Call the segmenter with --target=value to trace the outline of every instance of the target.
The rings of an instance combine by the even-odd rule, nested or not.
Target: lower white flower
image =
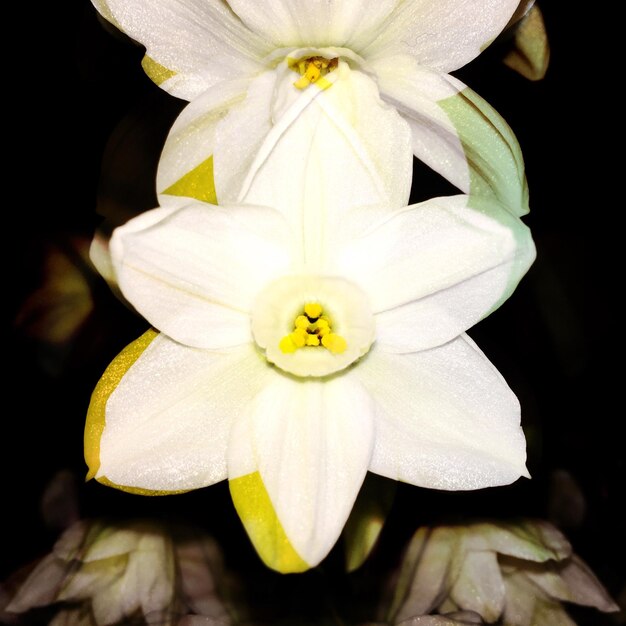
[[[457,196],[437,199],[396,211],[371,207],[315,215],[311,210],[298,222],[273,209],[254,206],[219,207],[193,202],[182,207],[180,201],[141,215],[115,231],[110,248],[121,292],[162,334],[151,331],[114,360],[94,393],[86,428],[86,457],[92,478],[140,493],[168,493],[199,488],[229,478],[234,505],[264,563],[282,572],[301,571],[319,563],[337,541],[367,471],[423,487],[462,490],[506,484],[527,473],[519,403],[501,376],[464,332],[507,298],[534,258],[534,245],[526,227],[506,210],[488,200]]]

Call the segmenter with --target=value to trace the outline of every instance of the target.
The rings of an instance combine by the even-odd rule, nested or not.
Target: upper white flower
[[[337,132],[359,138],[354,153],[377,168],[389,196],[387,201],[394,209],[407,204],[412,174],[412,153],[431,166],[465,193],[492,195],[518,216],[527,211],[527,193],[522,157],[516,140],[508,126],[490,106],[448,73],[469,62],[498,35],[518,6],[517,0],[229,0],[92,0],[103,15],[147,48],[144,67],[153,79],[172,94],[191,101],[172,128],[162,154],[157,183],[159,193],[191,197],[213,203],[238,203],[245,194],[246,172],[260,168],[265,159],[281,142],[285,131],[306,108],[315,108],[315,115],[329,119]],[[286,177],[293,159],[307,159],[322,181],[329,172],[350,176],[334,158],[335,139],[331,134],[323,144],[304,139],[282,163]]]
[[[525,441],[520,426],[519,403],[495,368],[463,332],[505,300],[535,257],[530,233],[520,220],[491,200],[457,195],[395,210],[380,202],[386,196],[365,165],[350,165],[360,175],[348,184],[338,172],[320,186],[304,162],[294,162],[289,184],[277,184],[269,173],[251,181],[245,205],[216,206],[165,196],[163,207],[144,213],[115,231],[110,247],[120,289],[129,301],[162,333],[133,345],[114,362],[95,393],[86,430],[86,456],[92,477],[130,490],[167,492],[196,489],[229,477],[234,503],[261,557],[280,571],[298,571],[319,563],[335,542],[344,525],[367,470],[416,485],[446,489],[472,489],[509,483],[525,473]]]

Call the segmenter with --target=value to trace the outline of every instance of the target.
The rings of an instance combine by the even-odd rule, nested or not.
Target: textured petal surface
[[[161,335],[153,341],[129,370],[109,398],[106,409],[106,424],[100,443],[100,468],[96,478],[105,477],[117,485],[160,491],[175,491],[199,488],[226,478],[226,454],[231,425],[246,405],[264,384],[269,370],[250,346],[222,352],[186,348]]]
[[[556,561],[569,557],[572,551],[571,546],[562,533],[549,523],[541,520],[522,520],[516,523],[506,524],[493,524],[487,523],[471,525],[472,532],[467,534],[466,541],[468,548],[475,550],[492,550],[500,554],[534,562]]]
[[[366,49],[356,51],[364,57],[388,56],[396,52],[407,53],[416,58],[419,64],[443,72],[449,72],[463,66],[479,54],[505,27],[518,5],[520,0],[424,0],[406,0],[400,4],[381,29],[380,34]]]
[[[250,29],[260,34],[280,47],[293,46],[341,46],[357,50],[367,44],[380,30],[381,25],[400,1],[393,0],[266,0],[262,3],[245,0],[229,0],[229,4]]]
[[[169,77],[160,85],[177,97],[190,100],[198,96],[210,87],[223,80],[252,75],[262,69],[258,60],[271,50],[271,45],[246,28],[222,0],[151,0],[147,2],[140,0],[97,0],[94,4],[104,17],[115,24],[131,37],[146,47],[148,58],[162,68],[160,72],[148,71],[149,75]]]
[[[228,471],[230,480],[245,476],[258,470],[277,516],[291,545],[305,562],[312,567],[322,560],[335,543],[349,514],[367,470],[374,438],[371,400],[360,384],[347,375],[324,381],[299,381],[277,374],[272,381],[255,399],[248,412],[238,419],[230,441]],[[246,524],[253,542],[257,543],[263,532]],[[280,561],[280,553],[269,557],[269,565]]]
[[[451,560],[459,542],[458,534],[453,529],[444,526],[435,529],[423,528],[418,529],[412,538],[404,557],[400,577],[395,591],[390,613],[393,623],[400,623],[414,616],[431,612],[450,590],[449,573]]]
[[[208,90],[188,104],[179,115],[170,130],[160,157],[157,174],[157,190],[158,194],[182,195],[217,204],[217,199],[214,184],[212,162],[210,168],[205,164],[213,155],[215,139],[215,129],[229,109],[245,98],[249,81],[240,79],[223,82]],[[196,176],[189,176],[194,171]],[[211,189],[214,197],[210,198]]]
[[[374,348],[354,371],[377,403],[376,440],[370,471],[422,487],[453,490],[466,490],[508,484],[523,475],[528,476],[525,466],[525,441],[520,425],[520,408],[517,399],[495,368],[467,336],[462,336],[445,345],[428,351],[402,355],[385,354]]]
[[[451,591],[451,598],[459,606],[466,610],[478,613],[489,623],[495,622],[502,612],[505,601],[505,588],[499,568],[496,552],[484,551],[486,552],[473,552],[466,555],[457,578]]]
[[[373,61],[370,66],[375,71],[383,98],[397,108],[411,126],[413,150],[415,155],[463,191],[475,195],[492,195],[516,215],[528,213],[528,191],[520,146],[510,127],[494,109],[474,92],[455,78],[437,73],[421,66],[409,55],[398,55]]]
[[[120,288],[125,296],[148,321],[177,341],[194,347],[213,348],[243,344],[251,340],[249,314],[254,296],[267,282],[286,271],[291,261],[291,251],[286,222],[279,214],[269,209],[250,207],[218,207],[196,203],[167,214],[166,218],[143,229],[144,223],[152,218],[150,212],[116,230],[111,241],[111,252]]]
[[[459,335],[492,311],[509,296],[534,259],[535,249],[528,228],[519,220],[495,203],[465,196],[436,198],[394,213],[383,211],[380,221],[359,237],[342,246],[336,264],[340,273],[356,283],[369,295],[372,309],[376,313],[377,341],[382,349],[395,352],[412,352],[443,344]],[[350,217],[363,222],[356,210]],[[355,232],[357,227],[348,226],[348,232]],[[476,208],[467,207],[469,199]]]

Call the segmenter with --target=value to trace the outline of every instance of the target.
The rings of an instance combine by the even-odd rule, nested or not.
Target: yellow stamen
[[[302,329],[297,329],[289,335],[296,348],[300,348],[305,346],[307,342],[308,333]]]
[[[302,76],[293,84],[299,89],[304,89],[310,85],[319,81],[321,86],[325,88],[329,87],[331,83],[328,81],[320,81],[321,78],[338,67],[338,58],[329,59],[317,56],[297,60],[290,62],[290,67]]]
[[[344,338],[332,332],[332,321],[327,315],[323,315],[323,309],[320,303],[310,302],[304,305],[302,314],[297,315],[294,321],[294,327],[291,333],[282,338],[279,343],[280,350],[286,354],[294,353],[297,349],[305,347],[324,347],[334,354],[339,354],[345,351],[348,345]]]
[[[297,348],[290,335],[286,335],[288,336],[283,337],[279,343],[279,347],[282,352],[286,354],[295,352]]]
[[[307,329],[309,325],[309,321],[306,315],[299,315],[296,319],[294,324],[296,328],[299,328],[305,330]]]
[[[330,333],[322,337],[322,345],[334,354],[338,354],[342,353],[346,350],[347,346],[346,340],[342,337],[334,333]]]
[[[312,320],[320,317],[322,312],[322,306],[318,303],[309,303],[304,305],[304,312],[307,317]]]

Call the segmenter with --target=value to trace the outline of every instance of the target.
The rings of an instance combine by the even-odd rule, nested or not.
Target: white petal
[[[562,533],[548,522],[540,520],[530,519],[520,521],[510,524],[497,524],[486,523],[474,525],[475,532],[467,537],[466,542],[471,545],[471,549],[492,550],[500,554],[509,556],[528,561],[543,562],[550,560],[560,561],[570,556],[572,552],[571,546]],[[475,542],[481,542],[478,547]]]
[[[104,17],[112,21],[128,35],[145,46],[148,57],[176,75],[160,85],[175,96],[191,100],[213,85],[224,80],[253,75],[262,68],[258,60],[270,51],[271,46],[247,28],[233,14],[225,3],[218,0],[151,0],[147,2],[140,0],[98,0],[94,3]]]
[[[451,527],[441,526],[433,529],[423,527],[417,530],[411,539],[403,560],[402,568],[390,613],[393,617],[393,623],[398,624],[414,616],[431,612],[448,593],[451,586],[450,575],[451,563],[460,541],[458,533]]]
[[[62,584],[71,573],[70,565],[67,561],[61,560],[56,554],[52,553],[47,555],[39,562],[21,585],[9,603],[4,609],[11,613],[25,613],[31,609],[50,605],[55,603]]]
[[[378,60],[370,65],[376,73],[381,93],[384,99],[395,106],[411,127],[414,154],[465,193],[492,195],[517,215],[528,213],[528,192],[521,149],[514,133],[498,113],[486,102],[454,77],[442,75],[420,66],[407,54]]]
[[[332,379],[301,382],[282,375],[276,375],[272,382],[255,399],[248,412],[237,421],[230,440],[228,473],[230,479],[247,475],[258,470],[277,516],[290,543],[303,560],[311,566],[320,562],[335,543],[349,514],[367,470],[374,437],[371,400],[360,384],[347,375]]]
[[[517,218],[492,201],[464,196],[437,198],[387,215],[366,233],[343,246],[337,261],[337,267],[342,274],[360,286],[369,296],[376,319],[377,343],[382,349],[397,352],[412,352],[443,344],[465,331],[500,305],[511,293],[534,259],[535,249],[528,228]]]
[[[509,484],[521,476],[528,476],[525,466],[525,441],[520,425],[520,408],[517,399],[495,368],[468,337],[463,336],[443,346],[416,354],[390,355],[373,348],[367,357],[353,370],[377,403],[376,440],[370,471],[422,487],[453,490],[467,490]]]
[[[333,236],[345,212],[355,207],[380,204],[392,207],[404,206],[408,200],[412,170],[409,128],[396,111],[380,102],[375,85],[370,78],[341,62],[338,69],[327,76],[336,75],[331,88],[319,91],[314,84],[299,94],[292,84],[294,74],[290,69],[278,86],[287,93],[274,101],[275,108],[271,113],[274,124],[269,120],[269,82],[266,86],[265,119],[258,119],[259,133],[241,124],[254,122],[253,108],[234,111],[217,128],[215,155],[215,179],[219,197],[227,187],[238,193],[236,199],[255,204],[275,207],[287,216],[295,232],[303,232],[305,262],[319,272],[333,243]],[[268,131],[252,162],[247,136],[258,137]],[[224,182],[228,179],[241,185],[242,176],[237,173],[237,161],[252,164],[241,188]],[[228,166],[219,164],[221,159],[228,157]],[[241,127],[248,129],[243,135]]]
[[[106,424],[100,443],[100,467],[97,477],[105,477],[117,485],[157,491],[171,491],[195,489],[226,479],[226,450],[232,423],[250,399],[263,386],[268,370],[251,346],[220,352],[187,348],[159,334],[127,372],[111,395],[106,406]]]
[[[214,167],[214,177],[216,190],[222,203],[233,203],[238,201],[242,185],[248,172],[264,141],[273,126],[271,106],[276,88],[277,73],[269,70],[252,80],[248,88],[243,101],[233,106],[224,118],[216,123],[213,141]]]
[[[449,72],[461,67],[478,55],[505,27],[518,5],[520,0],[425,0],[407,0],[399,5],[381,30],[380,36],[364,50],[356,51],[364,57],[381,57],[400,52],[410,54],[422,65],[438,71]]]
[[[291,260],[289,234],[284,220],[275,210],[252,207],[219,207],[195,203],[171,213],[148,228],[143,228],[144,223],[153,219],[150,211],[115,231],[111,243],[111,251],[120,288],[124,295],[151,324],[177,341],[194,347],[215,348],[241,344],[251,340],[249,314],[254,296],[266,284],[289,267]]]
[[[525,573],[532,581],[552,598],[557,600],[574,603],[585,606],[591,606],[606,612],[613,612],[619,609],[602,584],[586,564],[575,554],[570,559],[554,565],[551,569],[540,570],[529,566]]]
[[[139,537],[137,551],[128,555],[128,562],[123,574],[108,587],[95,594],[91,602],[96,624],[116,624],[129,617],[139,609],[147,616],[154,611],[159,611],[169,607],[172,603],[174,591],[174,564],[171,544],[164,535],[147,532]]]
[[[462,564],[459,575],[455,581],[450,594],[453,601],[464,610],[473,611],[483,616],[487,623],[492,623],[496,621],[503,611],[505,600],[505,588],[496,553],[489,551],[473,552],[467,555]]]
[[[213,155],[216,126],[232,106],[244,98],[249,84],[249,80],[232,80],[223,82],[199,96],[186,106],[171,127],[160,157],[157,175],[157,190],[159,194],[170,194],[178,192],[175,185],[191,172],[199,167]],[[215,185],[211,178],[195,180],[194,184],[203,189],[211,188]],[[193,189],[185,192],[188,196],[193,194]]]
[[[215,180],[220,196],[226,201],[239,201],[245,197],[249,202],[279,207],[292,205],[295,197],[300,205],[303,197],[313,194],[315,198],[340,207],[386,202],[392,206],[403,206],[408,199],[412,173],[412,163],[409,127],[395,110],[381,101],[377,87],[370,77],[359,71],[351,70],[346,62],[340,61],[338,68],[325,77],[332,80],[332,88],[320,89],[314,84],[302,92],[293,86],[296,74],[284,64],[276,72],[259,77],[251,85],[248,98],[242,105],[233,110],[216,130]],[[290,182],[288,191],[285,185],[276,185],[274,180],[282,180],[287,174]],[[350,180],[351,186],[346,190],[345,180]],[[268,191],[268,179],[272,188]]]
[[[356,49],[365,45],[380,31],[381,25],[400,0],[291,0],[266,0],[262,3],[245,0],[228,0],[235,12],[249,28],[282,47],[293,46],[312,46],[316,47],[337,46]]]

